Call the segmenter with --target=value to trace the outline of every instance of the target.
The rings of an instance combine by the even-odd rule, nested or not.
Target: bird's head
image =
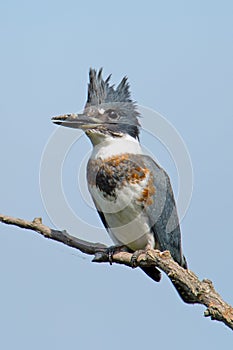
[[[91,140],[95,143],[97,139],[108,136],[117,137],[121,137],[125,135],[129,135],[137,140],[139,136],[139,127],[140,125],[138,121],[139,114],[137,110],[135,102],[131,100],[129,88],[129,84],[126,77],[124,77],[117,87],[109,84],[111,76],[110,74],[105,81],[102,76],[102,68],[97,73],[96,70],[90,69],[89,74],[88,95],[86,104],[82,114],[68,114],[51,118],[55,124],[73,128],[78,128],[84,130]]]

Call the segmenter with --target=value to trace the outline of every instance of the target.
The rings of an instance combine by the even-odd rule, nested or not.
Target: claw
[[[136,268],[138,266],[138,262],[137,261],[140,255],[146,252],[144,251],[146,250],[138,250],[134,252],[131,258],[131,262],[130,260],[131,266],[132,268]]]
[[[112,265],[113,261],[113,255],[116,253],[124,252],[128,252],[129,251],[127,247],[123,245],[119,246],[115,245],[117,246],[111,246],[107,248],[108,257],[110,265]]]

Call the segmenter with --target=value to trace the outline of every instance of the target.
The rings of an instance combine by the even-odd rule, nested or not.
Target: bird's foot
[[[124,252],[129,252],[129,249],[124,245],[114,245],[116,246],[111,246],[107,248],[107,251],[110,265],[112,265],[113,261],[113,255],[117,253]]]
[[[134,252],[131,258],[131,259],[130,263],[132,268],[136,268],[138,265],[138,259],[140,255],[146,253],[147,249],[143,250],[138,250]]]

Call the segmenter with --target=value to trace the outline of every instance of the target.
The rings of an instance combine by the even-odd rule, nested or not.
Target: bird
[[[111,74],[104,80],[102,67],[98,70],[90,68],[87,98],[83,113],[73,113],[52,117],[53,123],[67,127],[76,128],[83,130],[92,143],[93,149],[87,164],[87,185],[97,211],[102,222],[115,245],[109,248],[112,255],[121,246],[133,253],[131,266],[135,266],[138,256],[143,252],[153,249],[164,251],[168,250],[175,261],[183,268],[187,269],[186,259],[182,252],[180,225],[174,196],[169,176],[163,168],[153,159],[144,153],[141,146],[139,136],[141,126],[139,121],[141,117],[136,103],[131,97],[130,87],[127,76],[124,76],[118,85],[110,84]],[[140,267],[154,281],[159,282],[161,278],[161,272],[154,267]]]

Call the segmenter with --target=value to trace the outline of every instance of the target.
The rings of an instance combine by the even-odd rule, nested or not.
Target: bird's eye
[[[113,110],[109,110],[108,113],[109,118],[114,119],[115,120],[119,118],[118,114],[114,111]]]

